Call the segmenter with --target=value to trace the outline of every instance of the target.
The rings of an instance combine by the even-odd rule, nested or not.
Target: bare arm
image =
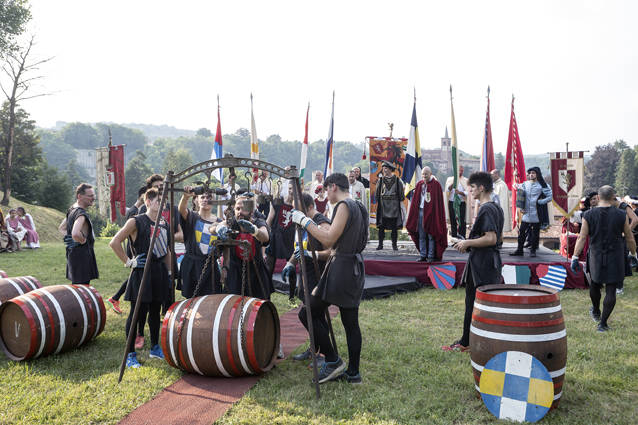
[[[66,218],[62,220],[62,221],[58,227],[58,231],[63,235],[66,235],[66,232],[67,220]]]
[[[82,244],[86,243],[87,239],[88,227],[88,223],[84,216],[80,216],[74,221],[71,235],[74,241]]]
[[[269,239],[269,234],[267,228],[264,226],[258,227],[257,234],[253,236],[258,240],[263,244],[268,242],[270,238]]]
[[[271,201],[269,211],[266,221],[269,226],[272,226],[272,224],[274,220],[275,215],[274,211],[274,207],[272,203]]]
[[[349,217],[349,211],[347,207],[338,207],[332,223],[326,228],[317,226],[316,224],[312,223],[308,224],[307,231],[314,237],[321,242],[324,247],[333,247],[336,242],[342,235]]]
[[[178,206],[178,210],[183,219],[186,220],[188,215],[188,211],[187,207],[188,201],[192,196],[191,192],[190,191],[190,186],[188,186],[184,188],[184,193],[183,193]]]
[[[183,243],[184,242],[184,238],[183,231],[181,227],[181,225],[178,221],[177,229],[175,233],[174,234],[174,240],[177,242]]]
[[[132,240],[135,240],[137,232],[134,218],[130,218],[125,224],[117,233],[112,239],[109,243],[109,245],[119,259],[126,265],[128,258],[121,244],[130,236]]]
[[[629,207],[630,206],[626,207],[627,216],[629,220],[629,226],[631,231],[630,234],[638,225],[638,217],[634,211]]]
[[[589,227],[587,221],[583,216],[581,225],[581,229],[576,242],[573,253],[573,256],[578,257],[582,253],[586,240],[586,239],[589,234]]]
[[[632,232],[628,221],[628,217],[626,217],[623,230],[628,250],[634,255],[636,254],[636,242]]]

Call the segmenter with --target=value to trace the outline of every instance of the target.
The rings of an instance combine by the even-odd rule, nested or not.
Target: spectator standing
[[[450,235],[455,238],[460,237],[465,240],[466,232],[467,208],[466,201],[468,193],[468,181],[467,177],[463,177],[464,168],[462,164],[459,168],[459,177],[456,188],[453,187],[454,176],[448,177],[446,181],[446,197],[448,200],[448,210],[450,225]],[[457,223],[454,207],[454,199],[455,193],[459,195],[461,203],[460,202],[459,219]]]
[[[365,189],[369,189],[369,180],[366,178],[362,176],[360,167],[354,167],[353,170],[355,172],[355,176],[356,180],[362,183]]]
[[[348,175],[349,187],[349,191],[351,198],[362,203],[368,210],[368,204],[366,191],[364,186],[361,182],[356,179],[356,174],[354,170],[351,170]]]

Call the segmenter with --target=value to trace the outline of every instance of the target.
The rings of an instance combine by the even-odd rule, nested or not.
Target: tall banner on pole
[[[517,198],[516,185],[526,181],[526,172],[520,137],[518,130],[517,123],[514,111],[514,95],[512,97],[510,123],[508,135],[508,140],[505,165],[504,180],[512,194],[512,215],[512,229],[517,226],[519,219],[517,215],[516,200]]]
[[[400,180],[404,169],[405,153],[407,147],[408,139],[404,138],[376,137],[366,137],[367,143],[369,143],[370,161],[370,205],[369,216],[370,224],[376,224],[376,214],[378,202],[375,196],[377,186],[381,172],[382,161],[387,161],[393,164],[396,168],[394,173]],[[407,217],[408,201],[406,198],[402,204],[403,217]]]
[[[575,151],[573,152],[554,152],[550,153],[550,164],[552,180],[553,203],[557,210],[564,216],[570,218],[579,207],[580,197],[582,196],[584,185],[584,151]]]

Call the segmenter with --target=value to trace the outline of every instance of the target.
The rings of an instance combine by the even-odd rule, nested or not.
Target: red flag
[[[516,189],[514,185],[526,181],[526,173],[521,143],[514,111],[514,97],[512,97],[512,105],[506,157],[504,181],[512,192],[512,228],[516,227],[517,223],[516,204]]]
[[[489,172],[496,168],[495,165],[492,137],[490,119],[490,101],[489,97],[490,93],[490,89],[488,85],[487,107],[484,136],[483,147],[481,153],[480,167],[480,171]]]
[[[124,145],[113,145],[109,144],[109,161],[110,165],[107,171],[113,174],[114,180],[110,188],[111,192],[110,200],[111,206],[111,221],[113,222],[117,219],[116,210],[116,204],[118,202],[120,213],[123,217],[126,213],[125,177],[124,168]]]

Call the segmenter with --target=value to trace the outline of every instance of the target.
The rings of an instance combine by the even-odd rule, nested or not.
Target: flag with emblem
[[[197,220],[195,227],[195,239],[199,246],[201,253],[205,255],[209,254],[212,247],[212,243],[216,238],[216,236],[213,236],[210,229],[211,223],[208,223],[201,220]]]
[[[553,265],[539,264],[536,269],[536,272],[539,278],[540,285],[561,291],[564,287],[567,275],[566,269],[561,265]]]
[[[530,282],[531,272],[529,266],[525,265],[504,265],[501,272],[504,279],[504,284],[529,284]]]

